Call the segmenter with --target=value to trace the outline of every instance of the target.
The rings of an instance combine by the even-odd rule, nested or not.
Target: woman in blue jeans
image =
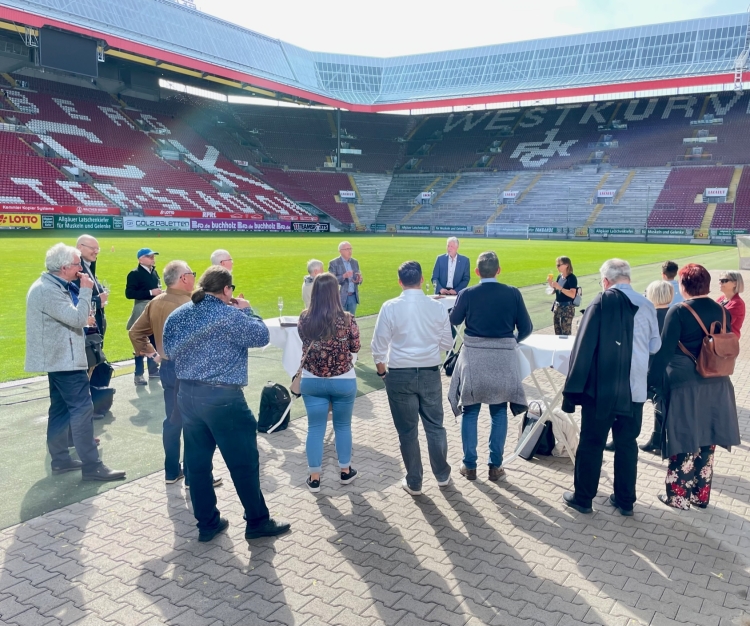
[[[298,328],[303,345],[302,376],[300,386],[302,396],[308,415],[308,431],[306,445],[309,475],[306,482],[310,492],[319,493],[323,458],[324,439],[329,410],[332,406],[334,428],[341,484],[349,484],[357,477],[357,471],[350,466],[352,445],[351,422],[354,402],[357,390],[356,376],[350,355],[360,350],[359,330],[353,316],[343,310],[340,299],[340,289],[336,277],[328,272],[315,277],[312,288],[310,306],[300,316]]]

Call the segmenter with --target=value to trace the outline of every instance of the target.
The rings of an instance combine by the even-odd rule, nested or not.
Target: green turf
[[[98,263],[98,275],[109,282],[112,292],[107,309],[108,326],[106,351],[110,360],[117,361],[131,357],[131,347],[124,328],[133,303],[123,298],[126,274],[136,266],[135,251],[147,245],[160,252],[158,268],[173,259],[185,259],[199,275],[208,266],[210,253],[217,248],[227,248],[233,255],[235,283],[262,316],[278,316],[277,299],[282,296],[285,302],[284,314],[297,315],[302,308],[301,285],[307,261],[315,257],[326,263],[337,255],[337,245],[343,235],[263,235],[160,233],[121,233],[101,232],[98,237],[102,251]],[[491,248],[498,253],[503,269],[502,281],[518,286],[541,284],[548,273],[554,271],[554,259],[560,255],[570,256],[578,275],[595,273],[603,260],[613,256],[625,258],[634,266],[716,252],[723,248],[685,245],[573,241],[542,241],[465,239],[460,251],[474,260],[478,253]],[[30,285],[44,268],[44,254],[50,246],[60,240],[73,244],[79,232],[0,233],[0,243],[5,251],[6,262],[0,270],[0,280],[6,290],[0,339],[0,382],[28,376],[23,369],[25,345],[25,296]],[[418,259],[429,278],[436,255],[444,252],[444,239],[382,235],[351,235],[355,257],[359,260],[364,280],[361,290],[362,302],[357,314],[366,315],[376,313],[384,300],[399,294],[395,270],[403,260]]]

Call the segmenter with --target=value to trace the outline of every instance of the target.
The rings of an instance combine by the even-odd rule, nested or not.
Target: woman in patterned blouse
[[[351,423],[354,402],[357,391],[356,375],[353,367],[351,353],[357,353],[360,349],[359,329],[352,315],[345,313],[341,305],[338,282],[333,274],[324,273],[315,277],[312,288],[310,307],[302,312],[298,326],[299,334],[303,341],[302,377],[300,384],[301,393],[308,415],[308,431],[306,445],[309,475],[306,482],[310,492],[320,492],[320,474],[322,469],[324,440],[329,409],[332,405],[334,428],[341,484],[349,484],[357,477],[357,471],[350,466],[352,444]]]

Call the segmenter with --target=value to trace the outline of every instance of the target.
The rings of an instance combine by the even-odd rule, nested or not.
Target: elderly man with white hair
[[[359,287],[363,280],[359,267],[358,261],[352,257],[352,245],[349,241],[344,241],[339,244],[338,248],[340,256],[334,259],[329,262],[328,271],[336,276],[340,287],[340,295],[342,308],[351,314],[355,316],[357,306],[360,302]]]
[[[448,237],[446,244],[446,254],[439,255],[436,259],[433,270],[431,279],[435,287],[435,293],[445,295],[456,295],[468,287],[470,280],[470,261],[468,257],[458,254],[459,242],[458,237]]]
[[[97,263],[98,255],[100,251],[100,247],[97,239],[92,236],[87,234],[83,234],[76,241],[76,248],[80,254],[82,266],[82,272],[88,275],[92,280],[94,284],[92,290],[92,303],[99,333],[104,337],[106,330],[106,321],[104,308],[107,303],[108,293],[99,281],[96,275]],[[77,278],[74,282],[80,288],[80,283]]]
[[[233,268],[233,260],[230,254],[227,250],[221,249],[216,249],[211,255],[210,259],[211,265],[218,265],[226,269],[231,272]]]
[[[323,272],[323,263],[316,259],[312,259],[307,264],[308,275],[304,277],[302,288],[302,297],[305,309],[310,309],[310,304],[313,282],[316,276]]]
[[[45,261],[46,271],[32,285],[27,295],[25,369],[29,372],[46,372],[49,380],[50,400],[47,434],[47,443],[51,459],[51,467],[54,474],[81,470],[83,480],[102,481],[125,479],[125,472],[108,468],[101,462],[93,434],[93,405],[89,388],[88,365],[85,350],[84,329],[95,322],[88,306],[92,296],[93,281],[81,271],[81,257],[75,248],[59,243],[48,250]],[[70,429],[79,460],[72,459],[68,447],[68,434]],[[80,289],[71,289],[71,281],[80,278]]]
[[[581,435],[575,463],[574,492],[565,492],[562,497],[567,505],[582,513],[592,513],[592,500],[597,494],[607,433],[612,430],[615,450],[614,469],[614,492],[607,501],[623,515],[631,517],[636,499],[636,488],[638,448],[636,440],[641,430],[643,405],[647,398],[647,380],[649,355],[657,352],[661,346],[656,310],[652,303],[632,288],[629,263],[620,259],[609,259],[600,269],[603,292],[597,295],[586,310],[571,353],[569,372],[563,391],[563,411],[573,412],[576,405],[581,405]]]

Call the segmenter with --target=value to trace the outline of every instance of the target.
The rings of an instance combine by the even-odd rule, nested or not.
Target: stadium
[[[10,624],[453,624],[727,624],[750,618],[747,491],[750,469],[746,445],[719,457],[724,474],[715,481],[717,512],[683,522],[652,505],[628,528],[610,514],[582,522],[543,500],[573,480],[567,455],[512,468],[513,488],[452,499],[435,490],[413,515],[391,494],[379,499],[377,481],[400,488],[402,472],[384,389],[369,352],[377,314],[384,301],[400,294],[396,270],[408,257],[420,262],[426,276],[452,236],[472,262],[486,249],[498,251],[503,282],[520,287],[536,332],[552,334],[551,301],[543,282],[562,253],[574,259],[585,307],[601,289],[599,267],[609,257],[628,259],[638,291],[660,276],[663,260],[702,263],[714,276],[750,263],[750,153],[750,12],[429,53],[382,57],[315,52],[201,12],[191,0],[0,0],[0,242],[9,261],[0,271],[6,289],[0,360],[0,428],[7,493],[0,510],[0,622]],[[365,480],[354,496],[334,488],[317,502],[289,492],[301,480],[288,466],[304,462],[303,402],[292,404],[290,430],[260,439],[263,490],[276,512],[299,520],[308,537],[245,552],[229,544],[204,553],[186,538],[195,529],[188,496],[162,489],[164,404],[158,383],[132,389],[133,350],[125,328],[133,303],[121,297],[139,248],[157,249],[159,267],[181,257],[201,276],[214,249],[227,248],[234,259],[233,281],[263,319],[300,314],[300,287],[309,259],[333,260],[340,240],[350,241],[365,277],[358,316],[363,345],[357,361],[359,438]],[[115,365],[115,406],[95,427],[107,464],[129,468],[124,486],[85,483],[54,475],[42,445],[49,403],[46,378],[25,371],[26,292],[43,268],[44,251],[60,240],[72,245],[83,232],[96,237],[101,248],[97,272],[113,293],[107,305],[107,356]],[[251,383],[244,392],[255,413],[266,380],[289,384],[282,346],[250,350]],[[748,434],[747,370],[740,357],[734,379],[743,440]],[[648,461],[638,493],[663,481],[661,463]],[[218,496],[226,510],[242,515],[231,486]],[[546,381],[526,391],[552,399]],[[564,379],[547,367],[545,377],[552,389]],[[332,441],[327,441],[325,464],[335,464]],[[218,454],[215,471],[231,480]],[[452,432],[449,445],[460,450],[460,436]],[[335,519],[321,532],[320,517]]]

